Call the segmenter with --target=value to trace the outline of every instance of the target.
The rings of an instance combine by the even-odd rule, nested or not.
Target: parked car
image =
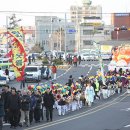
[[[81,56],[81,60],[85,61],[90,59],[90,54],[88,53],[82,53]]]
[[[13,69],[9,69],[9,80],[14,80],[16,78],[15,73]]]
[[[5,72],[2,70],[0,70],[0,85],[4,85],[8,83],[9,82],[9,78],[6,74],[5,76]]]
[[[102,59],[105,60],[111,60],[112,56],[111,54],[107,54],[103,53],[105,54],[101,54]]]
[[[39,82],[41,79],[41,71],[39,66],[27,66],[25,69],[25,73],[26,73],[25,77],[25,81],[32,81],[33,80]]]

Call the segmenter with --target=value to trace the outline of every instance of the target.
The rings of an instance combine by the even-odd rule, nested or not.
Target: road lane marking
[[[42,126],[42,128],[46,126],[47,127],[49,127],[52,123],[52,125],[56,125],[58,122],[60,125],[60,121],[62,124],[62,122],[66,122],[71,119],[73,119],[73,120],[81,117],[92,114],[101,110],[108,107],[114,105],[112,104],[116,104],[119,103],[115,100],[117,100],[121,97],[125,95],[126,93],[127,92],[124,93],[118,97],[111,101],[103,104],[91,109],[81,113],[75,115],[60,119],[53,121],[51,124],[49,123],[44,124],[32,127],[25,129],[26,130],[31,130],[35,129],[36,130],[40,130],[38,128],[42,129],[41,128]],[[125,97],[126,98],[128,95],[125,96]],[[123,101],[121,100],[119,100],[119,101]],[[124,100],[124,97],[123,98]]]
[[[110,106],[111,106],[118,103],[119,102],[114,102],[116,103],[113,103],[104,107],[101,108],[97,110],[93,111],[89,113],[87,113],[83,115],[82,115],[72,118],[58,122],[46,125],[46,126],[39,127],[35,128],[35,130],[39,130],[49,127],[59,124],[63,123],[77,119],[82,118],[83,117],[97,112],[109,107]],[[25,130],[27,130],[26,128]],[[33,129],[32,128],[32,130],[33,130]]]
[[[126,128],[130,127],[130,125],[125,125],[127,126],[123,126]]]
[[[120,109],[123,111],[130,111],[130,108],[126,108],[124,109]]]
[[[57,79],[61,77],[67,73],[72,67],[72,66],[68,69],[62,74],[58,76],[57,75]],[[53,79],[49,79],[51,80],[45,82],[45,84],[51,81],[53,81]]]

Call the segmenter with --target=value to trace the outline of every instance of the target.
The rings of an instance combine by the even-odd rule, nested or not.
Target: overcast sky
[[[71,5],[81,5],[82,0],[1,0],[0,7],[0,11],[18,11],[41,12],[68,12],[69,14],[69,9]],[[103,13],[123,12],[130,12],[130,0],[92,0],[93,5],[101,5],[103,10]],[[17,14],[18,19],[19,18],[22,18],[22,20],[21,24],[23,25],[27,25],[29,26],[34,25],[34,18],[35,14]],[[10,16],[12,14],[10,13],[4,13],[0,12],[0,26],[1,26],[6,24],[6,16]],[[110,14],[104,14],[104,21],[108,23],[110,22]],[[36,14],[39,15],[45,15],[43,14]],[[64,15],[64,13],[59,15],[63,15],[62,18]],[[47,15],[49,15],[48,13]]]

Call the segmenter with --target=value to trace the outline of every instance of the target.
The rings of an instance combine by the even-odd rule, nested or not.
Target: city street
[[[88,76],[95,75],[96,75],[96,73],[99,67],[99,62],[97,61],[83,61],[81,65],[78,65],[78,67],[73,67],[73,65],[70,69],[66,70],[58,69],[57,76],[57,81],[54,82],[63,84],[67,83],[68,79],[70,75],[73,75],[73,77],[75,81],[79,79],[77,78],[80,77],[82,75],[86,76],[88,73]],[[14,81],[12,81],[9,83],[10,87],[17,87],[15,88],[20,89],[20,82]],[[45,80],[40,81],[39,84],[42,83],[47,84],[45,83],[50,84],[52,81],[52,79],[48,80],[43,79]],[[107,64],[110,62],[108,61],[104,61],[104,69],[107,73]],[[31,85],[33,84],[35,85],[39,83],[31,82],[27,82],[25,86]]]
[[[45,130],[43,129],[50,130],[58,130],[56,129],[64,130],[68,129],[69,130],[115,130],[128,130],[130,129],[130,125],[129,119],[130,121],[129,110],[129,104],[130,96],[126,93],[121,94],[123,95],[118,95],[116,94],[108,99],[95,100],[93,106],[90,108],[86,106],[85,106],[81,109],[77,111],[68,113],[64,116],[58,116],[57,110],[54,110],[54,118],[53,122],[48,122],[47,124],[45,116],[43,122],[36,124],[37,123],[32,124],[30,128],[24,127],[22,128],[18,127],[19,130]],[[74,80],[76,80],[82,75],[87,75],[85,74],[91,75],[95,75],[98,68],[99,68],[98,63],[98,61],[84,61],[86,62],[82,62],[82,64],[77,67],[72,67],[68,70],[67,71],[63,70],[58,70],[58,77],[56,82],[58,83],[65,84],[68,80],[69,75],[73,75]],[[11,86],[18,87],[19,85],[20,84],[15,81],[11,81],[9,85]],[[105,69],[106,72],[107,70],[107,66],[105,66],[109,63],[108,61],[104,61]],[[44,83],[48,83],[48,85],[51,81],[42,80],[41,82]],[[9,126],[4,126],[4,130],[10,129]],[[31,84],[37,84],[35,83],[28,83],[28,85]]]
[[[69,114],[61,119],[54,120],[53,122],[45,123],[41,123],[37,126],[32,127],[28,128],[25,128],[25,130],[47,130],[58,130],[56,129],[65,130],[105,130],[129,130],[130,128],[130,118],[129,109],[130,111],[129,104],[130,96],[125,94],[122,95],[124,96],[120,96],[111,100],[102,102],[103,103],[98,106],[94,107],[90,109],[86,108],[83,108],[82,111],[70,114]]]

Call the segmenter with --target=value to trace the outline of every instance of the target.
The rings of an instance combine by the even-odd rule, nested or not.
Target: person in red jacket
[[[77,66],[78,59],[77,56],[74,56],[73,61],[74,66],[78,67]]]
[[[54,64],[52,67],[53,79],[54,80],[56,80],[57,68]]]

